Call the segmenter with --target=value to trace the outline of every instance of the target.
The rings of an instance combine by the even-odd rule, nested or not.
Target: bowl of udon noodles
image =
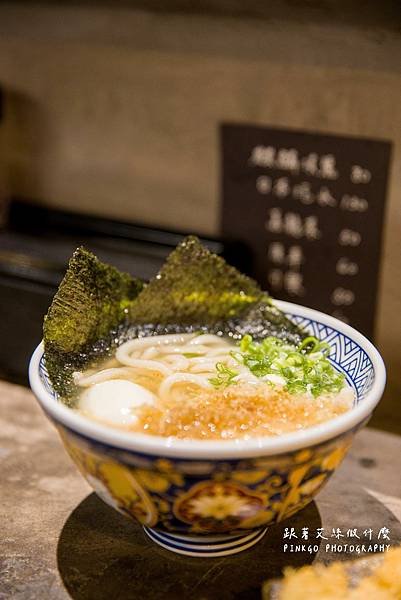
[[[343,460],[358,429],[366,423],[384,391],[385,367],[378,351],[361,333],[331,316],[296,304],[262,299],[262,305],[255,308],[252,300],[235,312],[249,290],[244,276],[233,284],[233,270],[221,291],[212,268],[206,282],[215,281],[213,307],[202,313],[209,296],[199,289],[182,294],[170,272],[181,271],[172,257],[173,270],[161,271],[154,283],[136,290],[127,298],[124,285],[117,296],[125,321],[113,314],[112,337],[105,335],[105,327],[93,336],[94,322],[103,326],[112,313],[109,287],[115,295],[120,279],[104,282],[103,264],[95,277],[87,263],[72,264],[45,321],[44,340],[33,353],[29,371],[31,387],[44,412],[56,426],[67,452],[99,497],[119,512],[141,524],[150,540],[173,552],[198,557],[217,557],[244,551],[258,542],[271,525],[286,519],[309,504]],[[89,270],[92,284],[101,286],[100,302],[93,304],[93,290],[76,309]],[[224,292],[224,312],[228,297],[236,303],[225,321],[213,312]],[[152,297],[163,283],[163,301],[152,316]],[[165,315],[179,313],[187,302],[182,324]],[[192,250],[199,243],[190,237],[181,247]],[[71,271],[75,286],[77,274],[82,278],[70,294]],[[202,261],[195,281],[208,269]],[[85,318],[100,309],[87,327]],[[218,258],[220,282],[225,272]],[[145,294],[143,307],[139,309],[141,294]],[[178,304],[169,307],[169,298]],[[201,300],[202,308],[192,306]]]

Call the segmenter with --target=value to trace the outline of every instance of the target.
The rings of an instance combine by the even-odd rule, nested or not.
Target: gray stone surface
[[[264,539],[255,548],[233,557],[203,560],[176,556],[154,545],[146,538],[141,529],[105,505],[93,495],[85,482],[66,455],[55,431],[42,414],[31,393],[22,387],[0,382],[0,599],[37,600],[73,598],[79,600],[125,599],[142,598],[246,599],[259,598],[261,581],[279,576],[284,565],[300,565],[316,561],[352,558],[356,554],[326,552],[326,541],[322,540],[318,552],[283,553],[284,527],[295,527],[299,534],[302,527],[309,527],[312,544],[319,543],[314,539],[316,528],[323,527],[329,537],[332,528],[363,530],[372,527],[376,539],[377,530],[384,526],[390,529],[391,545],[401,541],[401,482],[399,462],[401,450],[401,437],[366,429],[359,434],[348,457],[318,498],[299,514],[284,523],[270,529]]]

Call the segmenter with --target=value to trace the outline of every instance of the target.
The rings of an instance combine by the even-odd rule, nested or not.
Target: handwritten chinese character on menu
[[[221,128],[223,169],[222,233],[226,237],[246,243],[253,254],[253,276],[275,297],[317,308],[355,326],[369,336],[373,335],[383,223],[391,148],[391,142],[354,137],[348,137],[257,126],[226,124]]]

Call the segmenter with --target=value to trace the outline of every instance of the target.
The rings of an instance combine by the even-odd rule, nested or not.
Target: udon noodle
[[[195,439],[217,439],[244,438],[260,435],[276,435],[313,425],[337,416],[352,407],[353,391],[346,385],[336,394],[324,393],[315,398],[309,392],[294,394],[286,390],[284,378],[274,373],[257,376],[235,357],[235,347],[231,340],[211,334],[176,334],[138,338],[122,344],[117,350],[114,358],[95,369],[73,375],[79,390],[78,410],[90,418],[118,427],[150,434]]]

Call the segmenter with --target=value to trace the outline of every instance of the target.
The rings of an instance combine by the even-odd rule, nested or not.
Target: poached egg
[[[127,380],[115,379],[93,385],[84,392],[81,397],[79,407],[82,413],[89,417],[112,424],[127,426],[135,424],[138,418],[135,413],[135,409],[144,405],[153,405],[157,399],[152,393],[142,386]]]

